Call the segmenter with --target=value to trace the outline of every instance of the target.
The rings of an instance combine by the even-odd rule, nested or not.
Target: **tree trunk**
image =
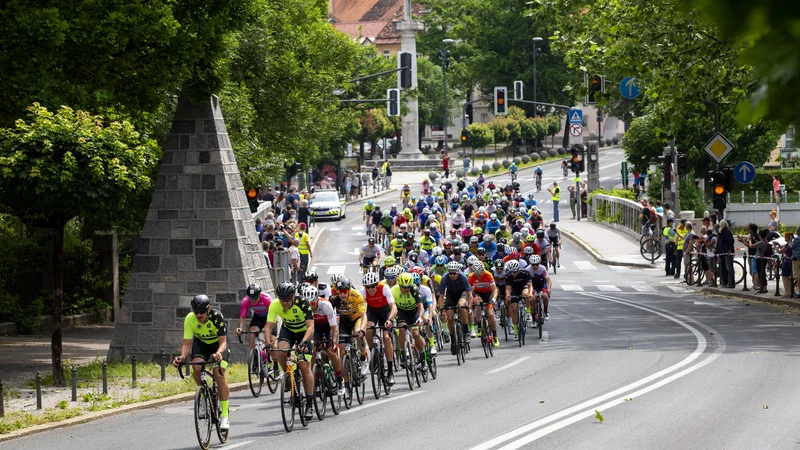
[[[64,231],[65,225],[60,222],[53,230],[53,284],[52,317],[53,321],[51,337],[51,347],[52,365],[54,385],[58,387],[66,386],[63,372],[62,349],[62,326],[63,304],[64,293],[63,290],[64,266]]]

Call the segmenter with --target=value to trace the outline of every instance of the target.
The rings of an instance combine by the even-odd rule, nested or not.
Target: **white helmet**
[[[493,213],[493,214],[490,215],[490,219],[493,220],[497,220],[497,215]]]
[[[473,255],[474,256],[470,256],[467,260],[467,263],[470,265],[474,264],[476,262],[480,262],[477,257]]]
[[[446,267],[448,272],[455,272],[460,271],[461,267],[460,263],[456,261],[449,261]]]
[[[318,301],[319,297],[319,290],[314,286],[307,283],[302,286],[300,293],[300,297],[310,302],[314,301]]]
[[[486,210],[487,209],[483,206],[480,206],[479,208],[479,212],[485,212]]]
[[[485,268],[482,262],[478,261],[476,261],[471,266],[474,273],[478,274],[482,273],[485,269]]]
[[[505,270],[508,272],[515,272],[520,269],[519,268],[520,266],[518,261],[516,260],[509,260],[505,265]]]
[[[330,280],[330,284],[334,286],[343,278],[343,274],[339,273],[335,273],[331,275]]]
[[[379,277],[377,273],[373,272],[369,272],[363,275],[363,285],[366,286],[376,284],[379,282]],[[391,267],[386,270],[387,275],[390,270],[393,270],[393,267]]]
[[[439,246],[435,246],[432,250],[432,256],[434,257],[439,256],[443,254],[443,248]]]
[[[532,265],[541,263],[541,259],[540,255],[537,255],[535,254],[530,257],[530,262]]]

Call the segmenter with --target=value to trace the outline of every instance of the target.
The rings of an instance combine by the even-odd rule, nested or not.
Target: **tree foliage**
[[[473,149],[484,148],[494,142],[494,135],[492,129],[487,124],[475,122],[469,125],[468,130],[470,133],[470,145]]]
[[[441,65],[426,57],[419,57],[417,61],[417,86],[416,93],[418,97],[419,125],[420,129],[428,125],[442,124],[444,112],[444,80]],[[447,96],[448,117],[460,116],[460,104],[464,97],[458,89],[448,85]]]

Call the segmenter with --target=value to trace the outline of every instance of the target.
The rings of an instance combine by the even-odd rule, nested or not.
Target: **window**
[[[390,53],[389,50],[383,50],[383,56],[388,59],[390,57]]]

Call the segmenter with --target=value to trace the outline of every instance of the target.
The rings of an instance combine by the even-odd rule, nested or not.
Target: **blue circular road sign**
[[[734,173],[734,177],[737,182],[744,184],[750,183],[754,180],[756,172],[755,167],[751,163],[747,162],[740,162],[735,166]]]
[[[629,99],[634,99],[639,96],[640,90],[638,85],[639,81],[634,77],[625,77],[619,85],[619,89],[620,93],[624,98]]]

